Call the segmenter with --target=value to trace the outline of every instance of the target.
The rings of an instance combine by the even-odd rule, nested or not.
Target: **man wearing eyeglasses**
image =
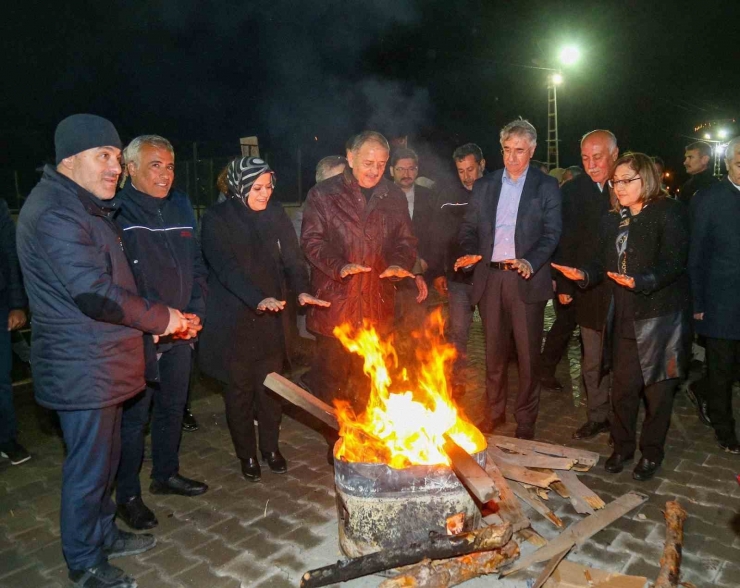
[[[610,209],[610,197],[607,182],[611,168],[619,153],[616,137],[609,130],[595,130],[584,135],[581,141],[581,158],[586,174],[575,178],[562,187],[562,206],[563,232],[555,258],[557,263],[573,267],[582,267],[591,262],[599,240],[598,229],[601,217]],[[561,304],[574,306],[576,324],[580,326],[583,354],[581,365],[581,385],[587,396],[587,422],[573,433],[573,439],[587,439],[609,430],[609,378],[600,379],[601,371],[601,334],[608,309],[609,299],[608,286],[604,283],[583,290],[559,272],[556,278],[558,299]]]
[[[408,332],[421,328],[424,319],[426,307],[423,303],[428,296],[428,288],[424,275],[428,269],[429,249],[432,236],[431,226],[433,214],[435,196],[431,189],[415,184],[419,171],[418,155],[411,149],[403,147],[395,150],[391,157],[390,172],[394,182],[405,194],[414,234],[417,239],[417,259],[413,269],[414,281],[403,280],[397,284],[395,316],[396,320],[396,331]]]
[[[554,296],[549,265],[561,234],[561,198],[557,180],[530,165],[536,147],[537,131],[528,121],[519,119],[508,124],[501,130],[500,137],[505,168],[476,181],[468,208],[460,230],[459,238],[464,255],[455,261],[455,270],[475,265],[471,303],[478,304],[484,324],[486,348],[486,394],[489,414],[480,426],[484,432],[492,431],[507,420],[505,414],[508,382],[508,359],[512,334],[515,343],[519,366],[519,390],[515,407],[516,437],[533,440],[538,412],[540,387],[537,378],[546,301]]]

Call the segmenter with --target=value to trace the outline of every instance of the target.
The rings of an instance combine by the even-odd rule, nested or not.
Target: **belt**
[[[489,268],[494,269],[505,271],[509,271],[514,269],[512,265],[510,263],[500,262],[489,262]]]

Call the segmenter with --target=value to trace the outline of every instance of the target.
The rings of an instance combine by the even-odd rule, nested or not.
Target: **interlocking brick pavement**
[[[147,491],[150,461],[145,461],[142,471],[143,500],[155,511],[161,524],[153,531],[159,543],[151,552],[113,562],[135,575],[141,588],[280,588],[297,586],[304,571],[331,563],[342,557],[338,544],[332,468],[326,462],[326,442],[307,417],[290,409],[283,422],[280,446],[290,465],[287,474],[277,475],[265,468],[260,484],[248,483],[242,478],[227,429],[221,397],[213,383],[201,379],[195,387],[192,408],[200,424],[200,431],[182,434],[181,473],[208,482],[210,491],[196,498],[152,495]],[[579,385],[578,346],[574,341],[556,373],[568,392],[542,394],[536,439],[584,448],[601,453],[602,461],[581,479],[607,502],[633,489],[648,494],[648,502],[599,533],[567,556],[570,560],[620,572],[656,577],[665,529],[661,510],[667,500],[678,498],[688,513],[684,553],[683,578],[700,586],[740,587],[740,489],[733,478],[740,470],[740,458],[723,453],[715,444],[711,429],[702,425],[683,391],[677,395],[664,464],[653,480],[642,484],[632,480],[630,469],[613,476],[603,471],[603,460],[610,454],[606,434],[588,441],[572,441],[571,434],[587,418]],[[16,389],[21,439],[33,454],[33,460],[16,467],[0,461],[0,587],[60,588],[68,585],[59,543],[59,490],[64,450],[54,416],[33,404],[31,387]],[[468,393],[462,401],[463,410],[477,420],[484,416],[483,387],[484,356],[481,323],[477,321],[471,331]],[[582,519],[568,501],[552,493],[548,504],[567,525]],[[512,436],[515,426],[511,414],[517,383],[516,364],[510,366],[509,422],[498,431]],[[558,530],[526,506],[534,528],[548,540],[557,536]],[[541,565],[503,580],[501,586],[523,587],[541,570]],[[376,587],[382,578],[373,576],[346,583],[349,588]],[[473,588],[491,585],[491,578],[481,578],[465,584]],[[523,554],[535,549],[529,544],[522,543]]]

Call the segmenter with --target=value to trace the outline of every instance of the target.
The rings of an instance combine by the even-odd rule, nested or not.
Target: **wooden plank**
[[[506,576],[527,568],[533,564],[549,560],[554,556],[575,545],[579,545],[622,516],[645,502],[648,498],[647,496],[633,491],[622,496],[610,503],[602,510],[572,525],[545,546],[521,559],[501,574]]]
[[[593,514],[595,509],[602,509],[605,505],[604,501],[593,491],[580,481],[576,473],[571,471],[564,471],[559,473],[560,480],[568,490],[570,495],[569,498],[576,511],[581,514]]]
[[[525,452],[533,452],[547,455],[563,457],[574,458],[578,460],[578,467],[592,467],[596,465],[600,457],[598,453],[585,450],[550,444],[536,441],[519,439],[498,435],[486,435],[489,445],[500,445],[504,447],[516,447],[518,451]]]
[[[551,558],[543,570],[537,578],[533,587],[534,588],[542,588],[543,584],[548,580],[565,556],[566,556],[570,549],[567,549],[556,555]]]
[[[290,402],[303,409],[337,431],[339,427],[334,408],[320,400],[299,386],[275,372],[268,374],[264,381],[265,386]]]
[[[444,437],[445,441],[444,450],[447,455],[450,459],[452,468],[456,475],[465,486],[480,502],[485,503],[495,498],[499,494],[493,481],[482,467],[462,448],[456,444],[452,438],[445,434]]]
[[[558,528],[563,528],[564,524],[561,519],[550,510],[538,497],[534,495],[520,484],[516,482],[512,482],[511,489],[517,497],[527,504],[540,514],[546,518]]]
[[[505,478],[543,488],[548,488],[551,483],[559,479],[554,473],[546,474],[528,469],[524,467],[511,464],[502,461],[500,462],[488,452],[488,457],[492,459],[496,464]]]
[[[493,460],[487,457],[486,461],[485,470],[487,474],[494,482],[499,492],[498,506],[499,508],[498,515],[502,520],[510,523],[514,531],[518,531],[524,528],[530,527],[531,523],[529,519],[523,511],[520,504],[510,486]]]
[[[567,489],[561,481],[553,482],[549,487],[556,492],[560,497],[568,499],[570,495]]]
[[[537,547],[542,547],[548,544],[544,538],[531,528],[525,528],[516,533],[515,536],[519,541],[525,540]]]
[[[578,463],[576,458],[556,457],[534,453],[522,454],[508,453],[503,451],[495,445],[489,445],[487,451],[499,461],[503,461],[510,464],[526,467],[545,468],[549,469],[568,470]]]
[[[604,588],[643,588],[647,581],[646,577],[629,576],[618,573],[587,567],[564,559],[557,567],[542,588],[591,588],[595,587]]]

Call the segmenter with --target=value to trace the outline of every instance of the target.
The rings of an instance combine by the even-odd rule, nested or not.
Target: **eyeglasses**
[[[396,167],[394,168],[397,172],[402,173],[410,172],[411,173],[418,171],[418,167],[416,166],[412,166],[414,167]]]
[[[636,176],[630,179],[616,180],[612,179],[608,180],[608,185],[612,188],[616,189],[618,187],[626,187],[632,182],[641,179],[641,176]]]

